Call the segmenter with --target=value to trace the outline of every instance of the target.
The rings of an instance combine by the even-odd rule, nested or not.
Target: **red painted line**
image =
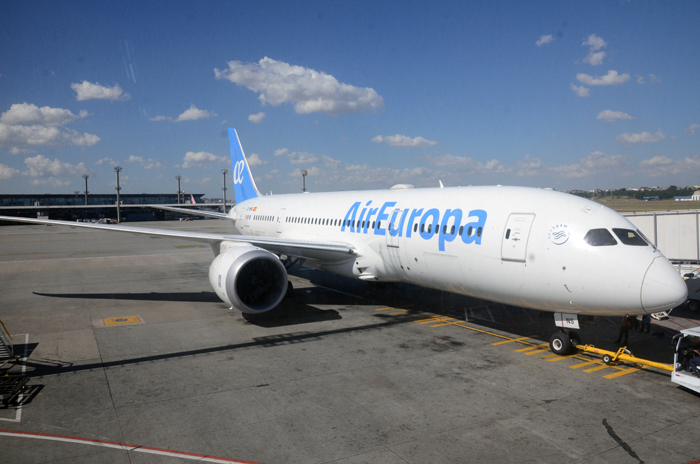
[[[9,436],[70,442],[98,446],[103,446],[137,452],[143,452],[153,454],[161,454],[188,459],[194,459],[207,462],[221,462],[243,464],[262,464],[257,462],[233,459],[193,453],[156,448],[108,441],[95,439],[40,433],[19,431],[0,430],[0,436]]]

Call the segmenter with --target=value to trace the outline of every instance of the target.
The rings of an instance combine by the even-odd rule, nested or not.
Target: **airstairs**
[[[8,362],[12,361],[16,361],[19,357],[15,355],[14,351],[14,347],[11,335],[2,321],[0,319],[0,368],[4,367]]]

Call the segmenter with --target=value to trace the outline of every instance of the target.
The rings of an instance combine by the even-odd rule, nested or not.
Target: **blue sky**
[[[182,190],[220,198],[223,168],[231,169],[226,128],[236,127],[261,192],[299,192],[302,168],[308,170],[307,187],[313,191],[387,188],[396,183],[410,183],[419,187],[498,184],[573,189],[700,184],[700,2],[605,1],[577,2],[263,2],[58,2],[6,1],[0,3],[0,193],[70,193],[84,188],[82,174],[89,173],[91,193],[114,192],[114,164],[122,166],[122,193],[157,193],[177,191],[176,175],[183,176]]]

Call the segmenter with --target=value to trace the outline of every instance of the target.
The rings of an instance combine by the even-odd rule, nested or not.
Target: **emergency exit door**
[[[528,240],[531,228],[535,215],[530,213],[512,213],[508,219],[502,240],[502,261],[526,262],[526,257]]]

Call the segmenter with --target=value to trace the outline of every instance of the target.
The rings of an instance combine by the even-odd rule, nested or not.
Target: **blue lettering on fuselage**
[[[452,242],[459,234],[463,243],[480,245],[487,217],[487,212],[480,209],[472,210],[465,214],[461,209],[446,209],[443,214],[438,208],[421,209],[397,209],[390,213],[387,209],[395,207],[397,202],[386,202],[379,208],[368,208],[373,201],[368,201],[360,212],[361,202],[355,202],[348,210],[342,223],[341,231],[367,234],[371,229],[375,235],[385,235],[387,230],[391,236],[402,236],[405,230],[405,238],[411,238],[415,226],[419,236],[426,241],[437,236],[439,251],[445,251],[445,242]],[[466,224],[461,223],[466,216]],[[376,214],[375,221],[370,220]]]

